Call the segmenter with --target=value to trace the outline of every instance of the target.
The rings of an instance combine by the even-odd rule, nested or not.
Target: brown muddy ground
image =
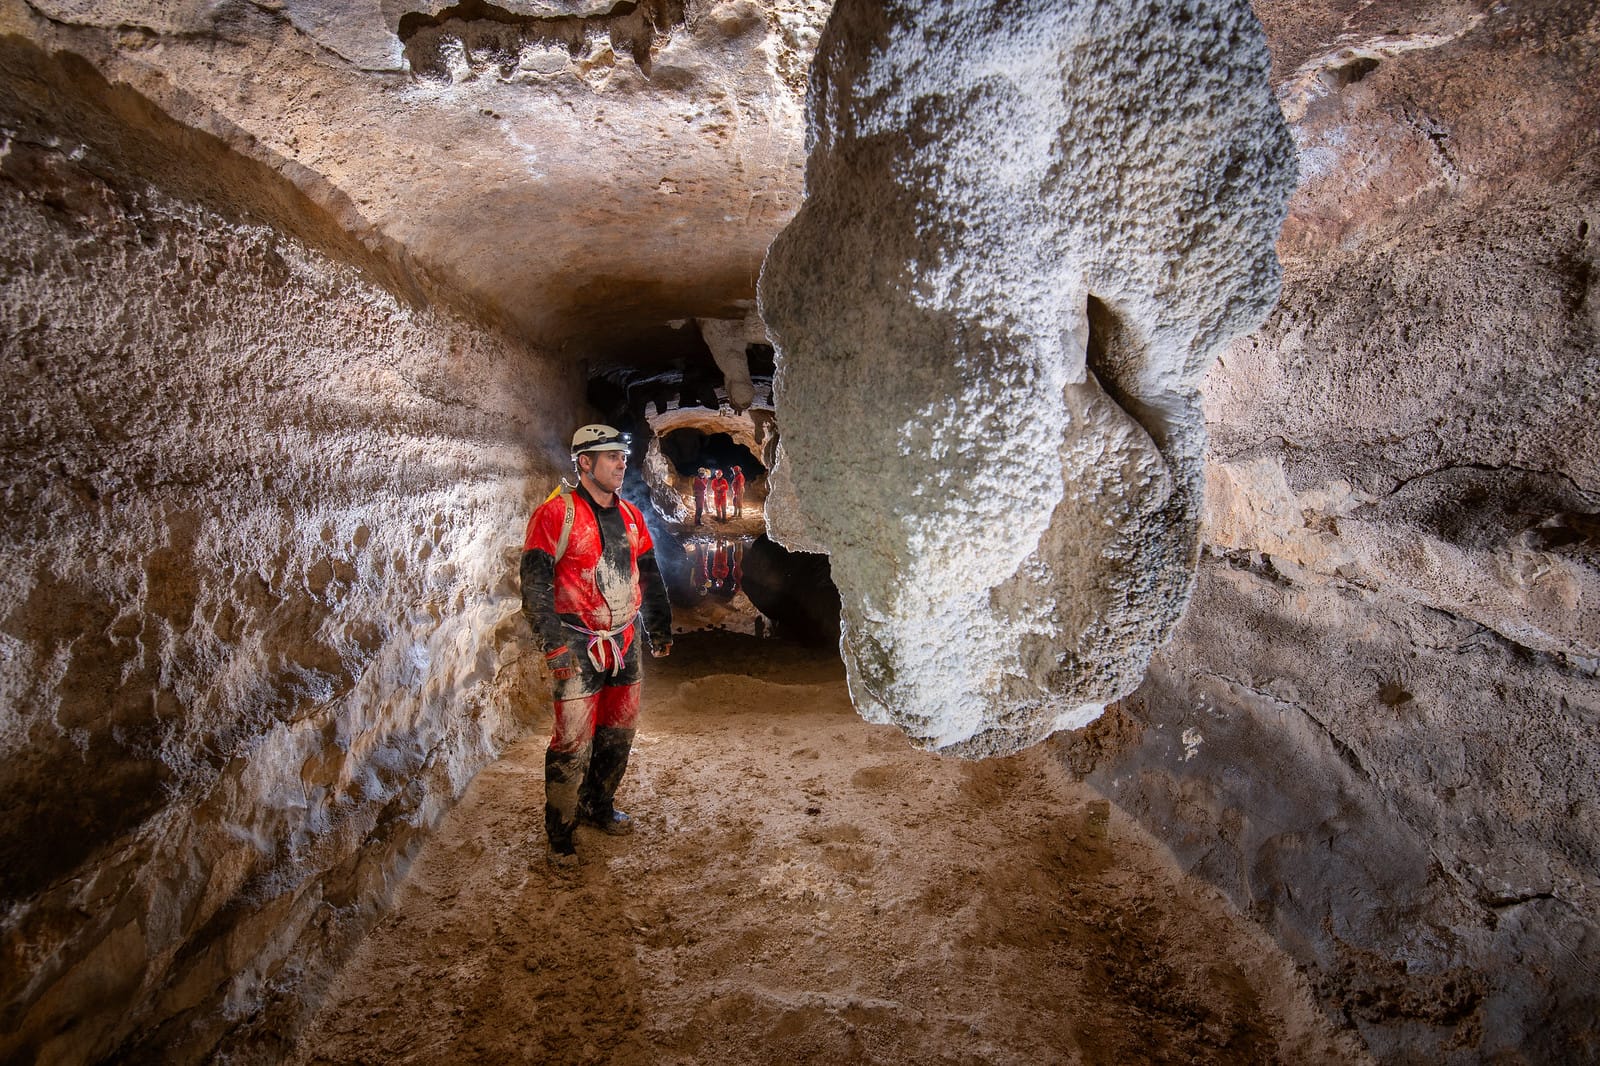
[[[419,857],[393,913],[360,948],[299,1046],[298,1063],[882,1064],[969,1063],[1365,1063],[1350,1035],[1333,1031],[1315,1010],[1305,983],[1280,952],[1208,887],[1182,876],[1153,841],[1041,749],[978,764],[913,751],[895,729],[864,724],[851,710],[837,659],[750,638],[689,635],[669,660],[648,660],[644,720],[620,802],[640,823],[631,839],[580,830],[581,873],[564,883],[544,867],[542,826],[542,737],[521,744],[480,774]]]

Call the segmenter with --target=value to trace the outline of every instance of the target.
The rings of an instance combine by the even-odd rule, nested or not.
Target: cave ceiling
[[[146,97],[168,115],[279,171],[329,213],[333,224],[535,342],[599,365],[654,364],[707,354],[671,326],[687,319],[744,319],[767,246],[800,206],[804,160],[803,111],[806,72],[829,0],[462,0],[0,0],[0,31],[88,60],[101,75]],[[1272,53],[1272,82],[1298,143],[1302,179],[1279,250],[1286,261],[1344,242],[1375,239],[1435,201],[1467,191],[1484,171],[1566,166],[1537,131],[1556,125],[1593,139],[1593,100],[1581,93],[1537,100],[1548,113],[1510,122],[1479,90],[1483,77],[1526,75],[1508,68],[1507,34],[1529,33],[1517,8],[1451,0],[1373,4],[1353,0],[1253,0]],[[1461,114],[1437,115],[1404,100],[1382,114],[1363,106],[1364,78],[1400,65],[1413,77],[1445,79],[1440,98],[1462,102]],[[1342,150],[1340,138],[1357,130],[1393,147],[1383,159],[1359,159]],[[1575,30],[1595,17],[1592,4],[1555,3]],[[1423,57],[1469,54],[1482,75]]]
[[[167,0],[0,0],[0,29],[88,58],[109,80],[130,86],[184,123],[205,130],[287,175],[347,229],[373,246],[400,250],[413,270],[543,345],[588,358],[649,360],[668,322],[691,316],[743,318],[767,244],[798,206],[804,157],[800,119],[808,54],[829,6],[820,0],[685,4],[675,0],[427,3],[390,0]]]

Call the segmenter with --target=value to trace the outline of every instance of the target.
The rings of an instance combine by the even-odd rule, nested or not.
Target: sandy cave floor
[[[529,738],[481,772],[420,854],[395,906],[337,979],[293,1060],[302,1063],[1303,1063],[1368,1061],[1348,1034],[1333,1030],[1316,1011],[1304,981],[1275,946],[1205,885],[1183,876],[1153,840],[1055,762],[1048,747],[978,764],[916,752],[894,728],[865,725],[850,708],[838,659],[771,641],[691,633],[667,660],[648,660],[643,723],[619,804],[639,821],[632,838],[580,830],[581,872],[566,883],[545,868],[542,817],[543,737]]]

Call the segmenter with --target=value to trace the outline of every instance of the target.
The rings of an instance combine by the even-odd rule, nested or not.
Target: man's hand
[[[569,647],[563,647],[546,654],[546,661],[554,680],[561,681],[569,679],[575,675],[577,671],[576,657]]]
[[[659,646],[652,645],[651,651],[652,657],[659,658],[667,657],[671,652],[672,644],[669,642]]]

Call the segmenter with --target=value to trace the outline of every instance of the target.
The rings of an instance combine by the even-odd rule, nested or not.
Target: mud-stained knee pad
[[[576,699],[560,700],[555,703],[553,728],[549,749],[556,752],[573,753],[591,743],[596,727],[601,698],[597,695],[589,695]]]

